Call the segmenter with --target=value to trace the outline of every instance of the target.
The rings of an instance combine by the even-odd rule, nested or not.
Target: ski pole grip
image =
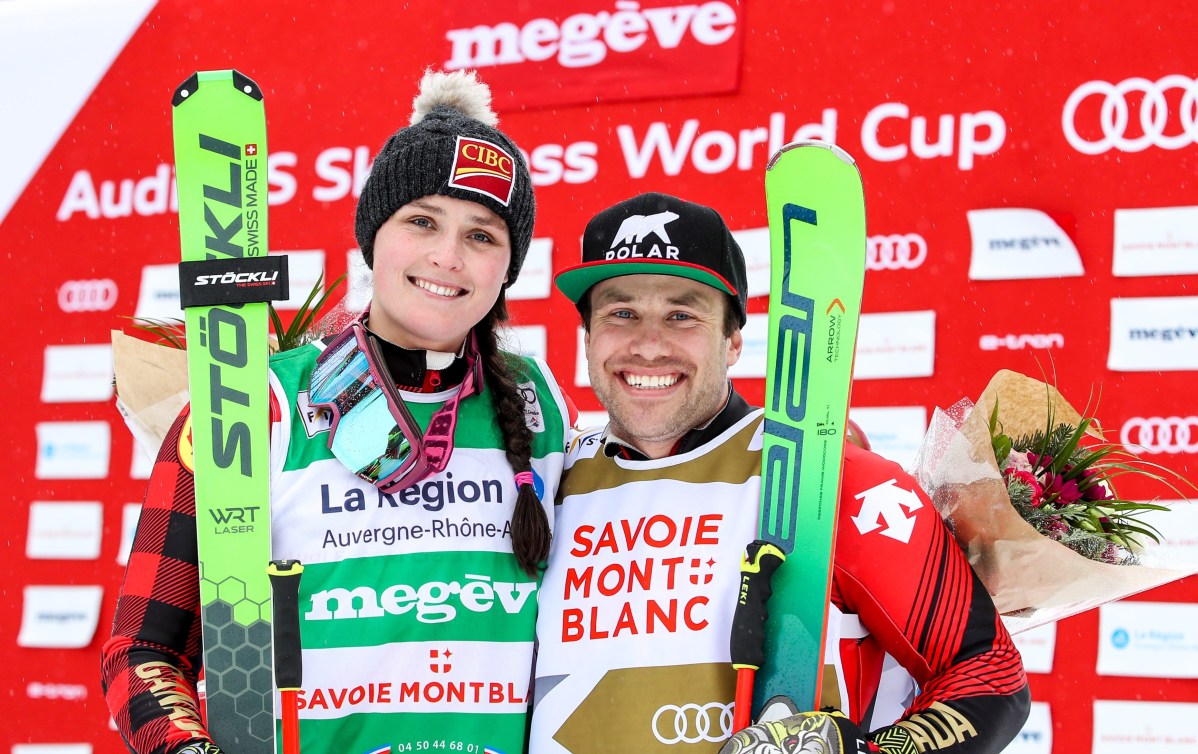
[[[755,540],[747,546],[741,562],[741,580],[738,601],[733,618],[730,646],[731,660],[734,668],[759,669],[764,661],[764,645],[765,623],[768,616],[767,603],[772,592],[771,582],[774,573],[786,558],[785,553],[774,544],[761,540]]]
[[[272,627],[274,647],[274,673],[279,691],[298,690],[302,685],[302,670],[298,604],[299,582],[304,566],[297,560],[275,560],[270,562],[267,571],[271,582],[273,605],[273,618]]]

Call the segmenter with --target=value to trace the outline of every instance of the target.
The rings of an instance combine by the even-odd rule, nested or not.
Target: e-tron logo
[[[112,279],[102,279],[73,280],[65,282],[57,291],[59,307],[65,312],[107,311],[113,308],[117,300],[118,290],[116,284]]]
[[[702,742],[723,743],[733,734],[733,721],[732,704],[713,702],[703,705],[688,703],[680,706],[672,705],[664,705],[657,710],[651,722],[653,735],[660,743],[668,745],[683,743],[690,744]]]
[[[1025,348],[1040,349],[1045,349],[1064,346],[1064,338],[1062,333],[1045,333],[1017,334],[1009,333],[1003,336],[992,334],[983,334],[978,341],[980,350],[992,351],[1004,348],[1012,350],[1020,350]]]
[[[1115,149],[1127,152],[1138,152],[1153,146],[1170,150],[1180,149],[1198,142],[1198,80],[1174,73],[1154,82],[1141,77],[1130,78],[1115,84],[1096,80],[1083,83],[1067,98],[1062,115],[1062,127],[1067,140],[1077,151],[1094,156]],[[1077,114],[1082,102],[1092,96],[1102,96],[1098,125],[1103,136],[1095,140],[1084,139],[1078,132]],[[1182,93],[1176,110],[1181,132],[1168,134],[1172,113],[1166,94],[1172,90],[1178,90]],[[1137,102],[1139,128],[1128,128],[1132,102]],[[1129,101],[1128,94],[1143,94]],[[1136,132],[1142,130],[1141,134],[1129,137],[1129,131]]]
[[[867,246],[866,270],[893,270],[918,268],[926,260],[928,252],[926,241],[922,236],[913,233],[869,236]]]
[[[1121,432],[1121,442],[1130,452],[1155,454],[1164,453],[1174,455],[1182,453],[1189,454],[1198,453],[1198,416],[1191,415],[1186,417],[1131,417],[1123,426]]]

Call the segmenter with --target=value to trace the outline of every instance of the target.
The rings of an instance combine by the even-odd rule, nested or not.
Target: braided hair
[[[497,339],[497,326],[508,320],[505,291],[501,291],[492,309],[474,328],[486,382],[491,392],[497,422],[502,434],[507,459],[514,473],[531,471],[533,435],[525,421],[525,401],[517,387],[517,380],[524,375],[524,367],[517,357],[500,350]],[[535,575],[549,554],[550,530],[546,514],[531,482],[518,483],[518,494],[512,520],[512,541],[513,551],[521,568],[530,575]]]

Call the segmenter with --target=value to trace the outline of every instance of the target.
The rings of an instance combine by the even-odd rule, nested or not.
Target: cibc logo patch
[[[448,185],[489,196],[504,205],[508,206],[514,183],[514,159],[506,150],[488,141],[458,136],[453,164]]]

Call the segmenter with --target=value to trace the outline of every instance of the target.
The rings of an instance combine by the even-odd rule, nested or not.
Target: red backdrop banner
[[[106,347],[133,315],[173,316],[178,240],[172,181],[170,93],[195,70],[237,68],[263,87],[268,123],[271,251],[291,253],[293,287],[311,286],[323,265],[330,279],[351,268],[353,206],[374,152],[406,120],[424,68],[477,66],[493,87],[502,125],[528,155],[539,200],[534,245],[511,305],[520,343],[544,356],[583,411],[600,409],[587,385],[573,305],[548,285],[551,274],[578,262],[581,230],[595,212],[641,191],[664,191],[719,208],[749,254],[751,315],[765,312],[763,171],[772,150],[796,137],[832,140],[857,158],[865,181],[870,252],[853,405],[878,443],[909,458],[933,409],[979,393],[995,370],[1011,368],[1056,382],[1075,406],[1095,405],[1109,436],[1173,471],[1198,479],[1198,290],[1198,52],[1192,42],[1198,6],[1151,0],[1130,11],[1125,3],[1003,2],[983,13],[956,3],[577,0],[504,3],[414,0],[399,4],[119,0],[87,5],[12,0],[1,5],[0,256],[11,314],[4,350],[11,403],[2,591],[11,606],[0,618],[7,681],[0,744],[89,742],[98,754],[122,751],[98,687],[97,649],[108,633],[123,571],[118,561],[125,518],[143,496],[146,466],[112,401]],[[1087,752],[1094,727],[1090,699],[1198,702],[1198,679],[1096,676],[1099,616],[1093,612],[1058,625],[1054,676],[1034,676],[1034,697],[1050,704],[1054,752]],[[737,385],[751,401],[763,399],[765,332],[757,317],[750,322]],[[1198,602],[1198,583],[1192,577],[1135,598],[1170,603]],[[86,634],[43,649],[30,637],[54,626]],[[97,621],[90,591],[41,593],[44,586],[101,587]],[[80,515],[43,517],[65,502],[92,502]],[[1161,494],[1128,483],[1125,496]],[[1195,532],[1175,534],[1194,551]]]

